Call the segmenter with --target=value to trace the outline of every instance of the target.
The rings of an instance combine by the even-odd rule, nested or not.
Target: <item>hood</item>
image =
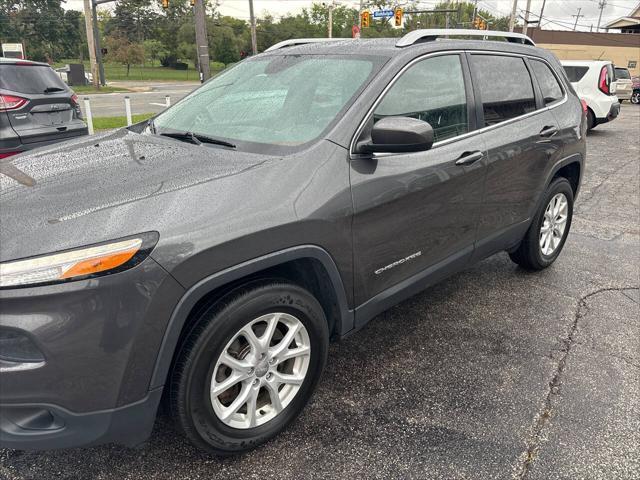
[[[154,135],[142,135],[123,129],[118,131],[68,142],[0,160],[0,261],[22,258],[113,239],[154,229],[167,203],[178,205],[185,190],[232,176],[239,175],[276,159],[276,157],[240,152],[208,145],[193,145]]]

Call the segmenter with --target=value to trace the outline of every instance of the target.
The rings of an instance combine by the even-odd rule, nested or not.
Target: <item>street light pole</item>
[[[328,38],[332,38],[332,32],[333,14],[334,2],[332,1],[328,6]]]

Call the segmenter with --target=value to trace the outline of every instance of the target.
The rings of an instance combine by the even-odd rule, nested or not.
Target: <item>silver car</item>
[[[633,92],[633,84],[629,70],[626,68],[619,67],[615,67],[616,87],[616,95],[620,102],[630,100]]]

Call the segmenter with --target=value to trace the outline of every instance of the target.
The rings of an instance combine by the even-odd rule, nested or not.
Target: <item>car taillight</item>
[[[14,151],[10,151],[12,152],[3,152],[5,153],[0,152],[0,159],[3,159],[17,154],[22,152]]]
[[[605,94],[609,95],[610,93],[607,68],[605,65],[601,70],[599,80],[599,90]]]
[[[74,105],[78,106],[79,104],[78,100],[79,100],[77,95],[74,93],[71,97],[71,101]]]
[[[586,114],[588,110],[588,106],[586,101],[584,99],[580,99],[582,107],[583,113]]]
[[[0,95],[0,111],[5,111],[18,109],[24,106],[28,101],[27,99],[20,97],[9,95]]]

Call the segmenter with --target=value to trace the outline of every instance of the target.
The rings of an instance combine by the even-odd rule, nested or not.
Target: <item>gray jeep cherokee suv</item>
[[[48,449],[112,442],[135,445],[149,437],[161,397],[165,398],[179,430],[198,447],[217,454],[238,453],[267,441],[293,421],[307,403],[323,370],[329,341],[354,333],[381,311],[476,261],[506,249],[514,261],[526,269],[541,270],[556,261],[568,235],[585,159],[585,119],[581,104],[556,59],[523,36],[501,33],[509,42],[438,38],[442,32],[415,31],[400,39],[320,42],[288,41],[227,70],[148,123],[15,156],[2,162],[1,189],[0,446],[19,449]]]

